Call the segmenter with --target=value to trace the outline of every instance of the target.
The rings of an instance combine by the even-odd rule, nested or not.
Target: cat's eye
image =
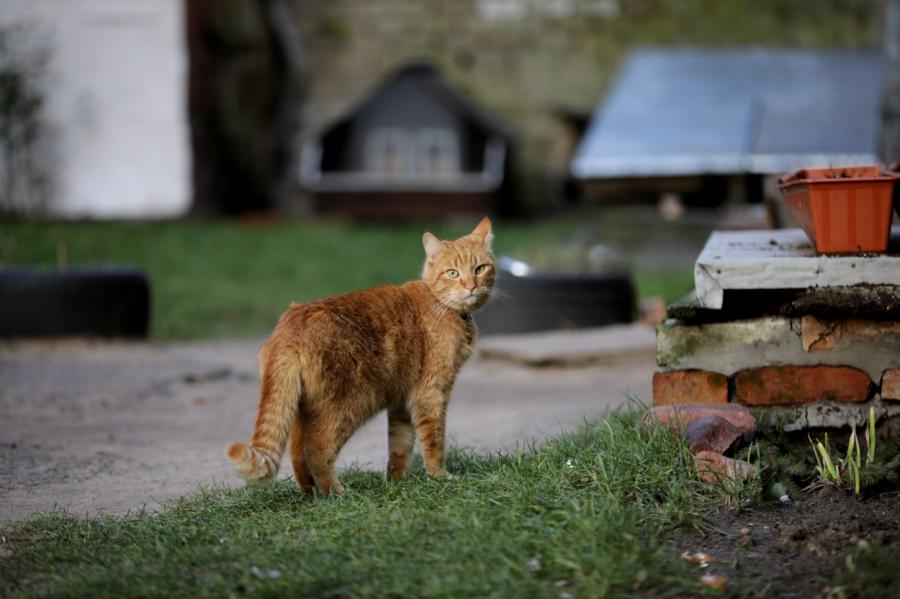
[[[450,269],[446,271],[446,274],[449,278],[454,279],[458,278],[459,274],[458,270],[454,269]]]
[[[478,266],[477,266],[473,272],[477,275],[484,273],[487,268],[487,265],[483,264]]]

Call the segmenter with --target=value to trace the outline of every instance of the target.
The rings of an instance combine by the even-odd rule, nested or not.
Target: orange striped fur
[[[490,220],[484,218],[470,234],[453,241],[442,241],[427,232],[422,236],[426,255],[421,279],[398,286],[385,286],[290,306],[260,351],[260,399],[254,431],[249,444],[235,443],[227,451],[237,473],[251,485],[275,477],[288,439],[295,478],[301,490],[342,493],[342,489],[333,468],[339,451],[355,430],[382,409],[388,410],[388,479],[403,478],[408,471],[416,433],[421,444],[427,474],[437,477],[444,476],[445,411],[456,375],[472,351],[476,335],[475,324],[469,313],[482,307],[488,299],[495,277]]]

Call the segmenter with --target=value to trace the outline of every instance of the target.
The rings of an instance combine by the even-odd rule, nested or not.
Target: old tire
[[[549,274],[531,274],[518,277],[502,267],[498,269],[496,285],[513,297],[506,301],[494,297],[477,317],[480,332],[485,334],[530,332],[546,330],[584,328],[631,322],[634,316],[636,303],[634,287],[628,272],[618,270],[592,274],[575,275]]]
[[[0,337],[11,338],[78,336],[123,337],[146,337],[149,328],[150,284],[142,271],[130,268],[111,268],[41,272],[33,269],[17,268],[0,270]]]

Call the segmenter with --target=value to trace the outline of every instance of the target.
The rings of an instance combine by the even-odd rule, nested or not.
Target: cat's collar
[[[459,314],[464,326],[468,340],[472,334],[474,330],[474,321],[470,312],[460,312]]]

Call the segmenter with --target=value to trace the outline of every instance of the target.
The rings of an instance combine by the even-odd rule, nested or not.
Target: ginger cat
[[[445,416],[450,393],[460,367],[472,352],[477,330],[471,312],[486,304],[495,279],[491,224],[485,217],[471,233],[453,241],[441,241],[427,231],[422,237],[426,256],[421,279],[398,286],[385,286],[341,295],[290,307],[260,351],[260,401],[254,431],[249,444],[234,443],[227,453],[238,474],[250,485],[276,476],[289,434],[292,464],[296,481],[303,491],[343,492],[333,470],[337,455],[352,433],[380,410],[388,409],[388,479],[403,478],[407,474],[417,431],[428,476],[444,477]]]

